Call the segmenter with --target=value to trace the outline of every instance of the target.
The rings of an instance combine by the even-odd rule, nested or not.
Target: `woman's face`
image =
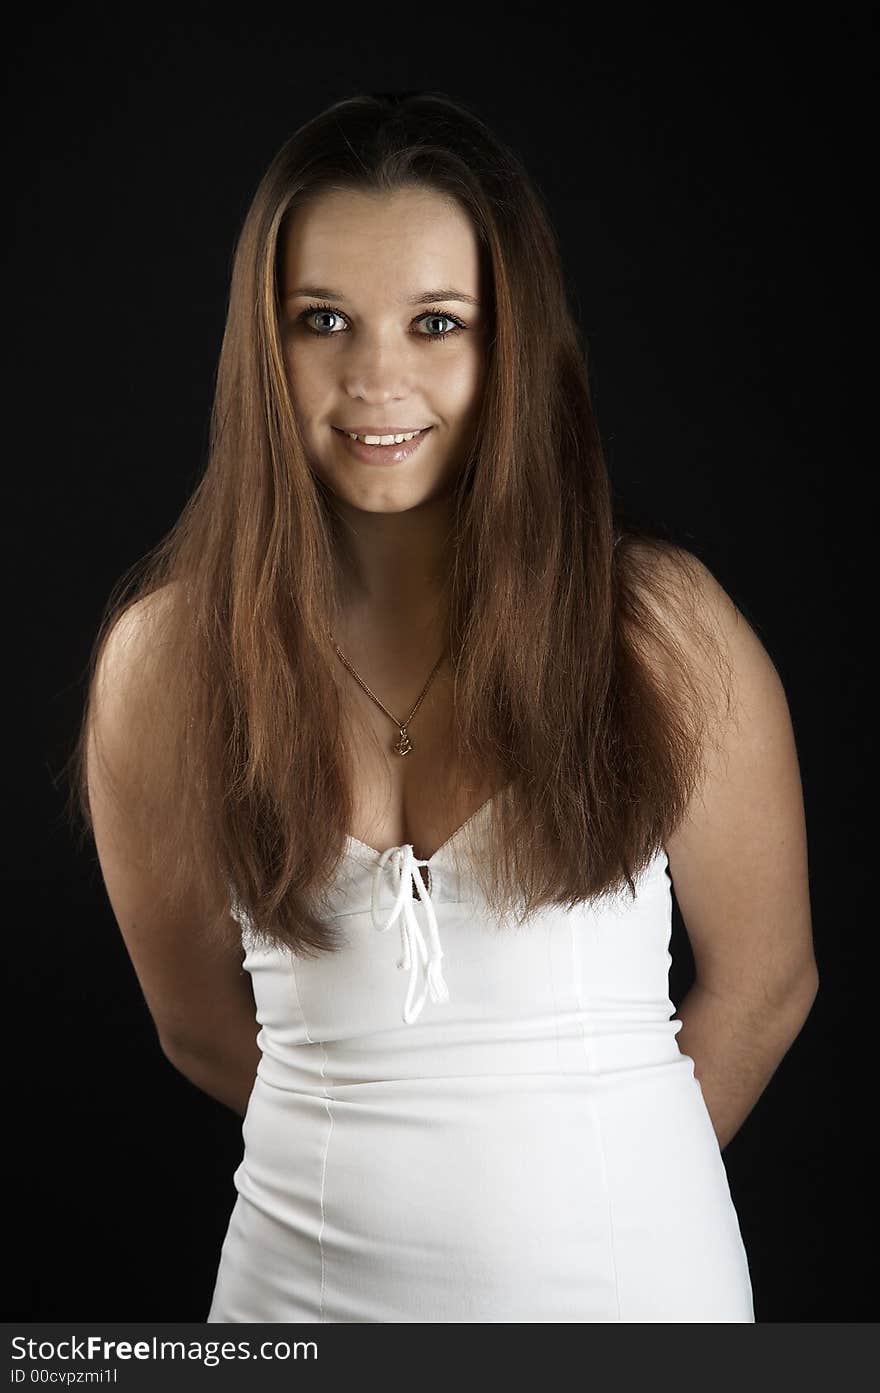
[[[282,337],[292,401],[313,469],[340,500],[369,512],[403,511],[447,492],[470,452],[481,402],[486,356],[486,310],[482,308],[477,237],[469,219],[457,204],[430,190],[409,188],[387,196],[342,191],[325,194],[295,213],[282,254]],[[430,427],[417,449],[401,462],[388,461],[387,453],[364,460],[349,448],[343,431],[384,434]]]

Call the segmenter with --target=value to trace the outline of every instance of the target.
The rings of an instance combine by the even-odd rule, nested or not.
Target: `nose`
[[[414,367],[412,357],[405,343],[396,343],[388,336],[381,337],[377,335],[370,338],[362,338],[358,344],[353,344],[346,355],[343,368],[345,392],[352,398],[379,405],[407,398],[412,392],[414,380]]]

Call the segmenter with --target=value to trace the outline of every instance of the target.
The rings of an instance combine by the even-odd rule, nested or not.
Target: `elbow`
[[[779,980],[773,990],[766,988],[766,999],[773,1002],[778,1010],[806,1016],[811,1010],[818,993],[819,980],[817,966],[812,959],[798,970]]]
[[[817,968],[814,964],[810,969],[805,971],[795,984],[790,987],[786,995],[783,1008],[800,1029],[811,1013],[819,990],[819,977]]]
[[[186,1073],[187,1063],[192,1057],[192,1050],[188,1048],[178,1039],[171,1035],[158,1030],[157,1037],[161,1051],[170,1064],[179,1072]]]
[[[819,986],[819,976],[817,964],[812,963],[809,969],[806,973],[801,988],[802,995],[807,1004],[807,1010],[811,1009],[818,994]]]

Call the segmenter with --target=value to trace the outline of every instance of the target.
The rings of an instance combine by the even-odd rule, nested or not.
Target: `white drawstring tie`
[[[433,1002],[447,1001],[450,995],[442,973],[443,950],[440,942],[436,914],[419,867],[428,865],[428,861],[415,858],[412,846],[390,847],[382,854],[373,874],[371,913],[374,927],[380,932],[386,932],[400,919],[402,956],[397,965],[399,970],[410,970],[409,986],[403,1009],[403,1021],[409,1025],[418,1019],[429,993]],[[389,865],[397,879],[397,894],[390,916],[384,925],[377,918],[377,899],[383,871]],[[416,915],[413,891],[413,877],[417,884],[426,915],[430,950],[427,945]],[[413,1000],[417,984],[420,962],[426,966],[426,981],[417,1001]]]

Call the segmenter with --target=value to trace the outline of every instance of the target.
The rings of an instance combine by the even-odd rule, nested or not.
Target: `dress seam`
[[[593,1123],[596,1137],[608,1218],[610,1252],[618,1323],[622,1321],[619,1282],[613,1212],[601,1123],[595,1098],[589,1092],[586,1099]],[[570,939],[572,976],[577,1004],[581,1042],[589,1072],[594,1074],[584,1028],[583,1007],[580,978],[580,968],[575,939],[575,926],[573,920],[570,924]]]
[[[325,1255],[323,1237],[325,1222],[325,1181],[329,1148],[333,1127],[332,1101],[324,1084],[327,1053],[324,1043],[321,1042],[322,1055],[321,1070],[321,1078],[328,1118],[328,1127],[322,1162],[320,1201],[320,1213],[321,1217],[318,1241],[321,1263],[321,1280],[319,1314],[319,1322],[324,1323],[325,1277]]]
[[[548,973],[553,1002],[553,1016],[556,1054],[559,1075],[565,1075],[566,1071],[564,1067],[561,1052],[558,1003],[553,960],[553,931],[552,925],[547,928]]]
[[[298,989],[295,961],[291,955],[288,960],[292,988],[305,1033],[307,1043],[311,1045],[319,1044],[322,1052],[321,1067],[321,1087],[328,1117],[328,1126],[322,1159],[319,1203],[320,1207],[320,1222],[318,1234],[318,1242],[321,1270],[321,1279],[319,1301],[319,1323],[324,1323],[325,1277],[326,1268],[323,1235],[325,1224],[325,1180],[330,1141],[333,1128],[332,1100],[326,1085],[326,1070],[328,1058],[325,1042],[312,1039]]]

